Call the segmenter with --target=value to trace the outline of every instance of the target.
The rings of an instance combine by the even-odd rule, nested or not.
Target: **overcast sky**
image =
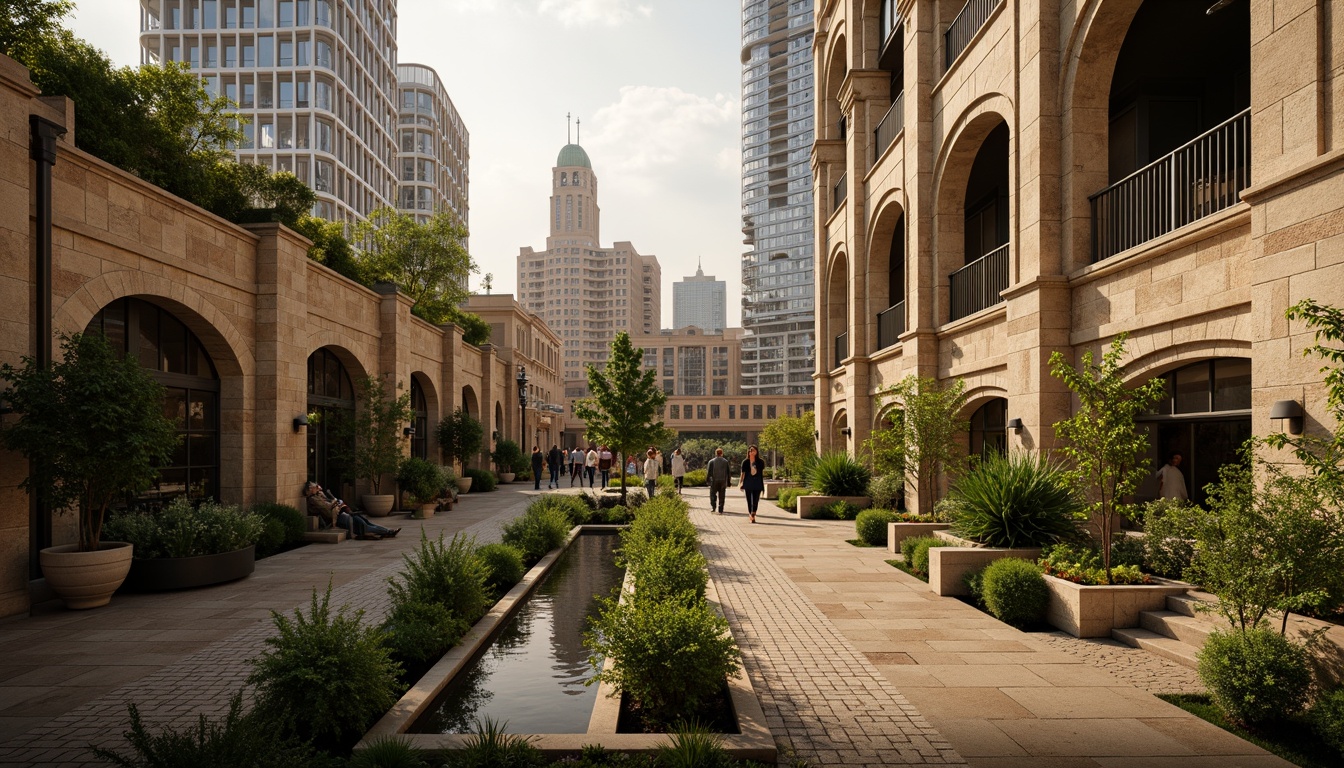
[[[640,253],[657,255],[663,272],[663,327],[672,326],[672,282],[695,272],[697,259],[703,257],[705,271],[728,283],[728,324],[740,325],[740,127],[740,3],[723,0],[399,0],[398,5],[398,61],[425,64],[437,70],[470,132],[471,249],[482,273],[493,272],[495,293],[516,292],[516,257],[520,246],[545,247],[550,170],[566,140],[566,112],[582,119],[582,141],[601,183],[602,245],[628,239]],[[138,0],[79,0],[72,29],[122,64],[138,64]]]

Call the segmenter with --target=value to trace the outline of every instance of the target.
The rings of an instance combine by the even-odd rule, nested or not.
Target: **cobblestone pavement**
[[[1132,647],[1111,639],[1079,639],[1061,631],[1035,636],[1051,648],[1079,657],[1090,665],[1104,670],[1136,687],[1153,694],[1205,693],[1206,689],[1195,670],[1175,663],[1144,650]]]
[[[863,654],[856,650],[771,558],[744,535],[742,514],[720,516],[710,513],[706,494],[690,492],[685,497],[693,504],[692,518],[702,532],[702,547],[724,609],[742,651],[745,665],[777,741],[814,766],[965,765],[950,744],[889,684]]]
[[[520,484],[504,486],[497,493],[465,496],[456,509],[422,522],[399,517],[379,522],[404,528],[398,538],[376,542],[350,541],[335,545],[314,544],[260,561],[254,574],[241,582],[188,592],[115,596],[111,606],[81,613],[43,605],[35,616],[0,620],[0,740],[0,766],[63,766],[106,765],[93,759],[88,745],[120,748],[127,721],[126,703],[135,703],[149,725],[192,725],[198,714],[221,715],[251,670],[246,662],[260,653],[272,632],[270,610],[288,611],[308,604],[312,591],[332,584],[332,606],[347,604],[377,622],[386,614],[386,580],[401,570],[401,554],[414,548],[422,529],[427,536],[464,532],[482,543],[499,540],[501,526],[521,513],[535,492]]]

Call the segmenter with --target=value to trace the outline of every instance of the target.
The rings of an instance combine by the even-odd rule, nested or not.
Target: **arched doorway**
[[[1165,382],[1167,395],[1151,412],[1140,419],[1149,436],[1148,467],[1156,472],[1174,452],[1182,453],[1183,461],[1180,469],[1185,476],[1188,496],[1194,502],[1202,504],[1206,497],[1204,486],[1217,481],[1220,467],[1239,461],[1238,450],[1251,435],[1251,360],[1244,358],[1216,358],[1187,365],[1168,372],[1161,377]],[[1156,498],[1157,482],[1150,477],[1135,493],[1140,500]]]
[[[155,485],[140,498],[148,500],[166,500],[183,494],[192,499],[219,498],[220,452],[219,403],[220,384],[214,363],[198,338],[171,312],[142,299],[123,298],[106,305],[89,323],[85,332],[99,331],[107,338],[113,349],[138,361],[165,389],[164,414],[175,422],[182,440],[169,465],[161,467]]]
[[[353,449],[353,434],[349,427],[354,419],[356,403],[355,393],[349,373],[333,349],[325,347],[314,352],[308,359],[307,384],[308,388],[307,407],[310,418],[308,430],[307,471],[309,478],[345,497],[344,485],[351,480],[350,465]]]
[[[986,457],[992,452],[1005,455],[1007,448],[1007,434],[1006,425],[1007,399],[995,397],[989,400],[974,411],[970,419],[969,440],[969,453],[973,456]]]
[[[414,431],[410,441],[410,453],[412,457],[428,460],[429,422],[429,408],[424,388],[421,384],[418,375],[412,375],[410,391],[411,397],[412,416],[411,425]]]

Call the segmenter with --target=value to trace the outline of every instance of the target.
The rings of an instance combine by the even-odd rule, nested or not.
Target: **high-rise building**
[[[421,64],[399,64],[397,68],[399,113],[397,167],[399,186],[397,206],[400,210],[413,213],[422,221],[438,211],[451,210],[465,227],[469,225],[468,185],[469,151],[469,136],[465,126],[435,70]]]
[[[673,283],[673,328],[679,329],[689,326],[696,326],[708,333],[722,333],[726,327],[726,282],[717,280],[712,276],[706,276],[698,264],[696,275],[686,277],[680,282]]]
[[[610,343],[619,330],[633,335],[658,333],[661,325],[661,268],[656,257],[639,254],[630,242],[617,242],[605,249],[600,245],[599,232],[598,180],[586,151],[576,143],[564,145],[552,170],[552,189],[548,217],[550,232],[543,252],[522,246],[517,261],[519,303],[543,319],[563,340],[562,378],[566,381],[566,400],[570,402],[586,395],[585,365],[601,365],[608,359]]]
[[[813,137],[813,0],[760,0],[743,6],[742,185],[744,243],[750,247],[742,259],[743,381],[746,394],[811,394],[816,351],[813,282],[813,204],[810,160]]]
[[[425,213],[448,207],[466,219],[468,148],[465,129],[433,70],[415,64],[397,68],[396,0],[141,0],[140,39],[143,63],[185,62],[204,79],[211,92],[230,98],[249,119],[237,153],[240,161],[292,172],[316,191],[315,215],[334,220],[359,221],[377,208],[394,206]],[[398,190],[404,160],[413,162],[406,193]],[[398,206],[408,193],[414,206]],[[410,150],[399,152],[409,139]]]

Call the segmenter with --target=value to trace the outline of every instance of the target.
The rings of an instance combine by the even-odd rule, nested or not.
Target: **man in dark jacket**
[[[534,489],[540,490],[540,479],[542,475],[545,457],[538,445],[534,445],[531,455],[531,465],[534,482]]]
[[[722,448],[717,448],[714,456],[706,465],[707,476],[710,492],[711,508],[716,510],[718,514],[723,514],[727,487],[730,481],[730,462],[724,457]]]
[[[554,444],[547,455],[547,463],[550,473],[548,484],[548,489],[552,487],[559,489],[560,485],[560,474],[565,462],[565,453],[559,449],[558,444]]]

